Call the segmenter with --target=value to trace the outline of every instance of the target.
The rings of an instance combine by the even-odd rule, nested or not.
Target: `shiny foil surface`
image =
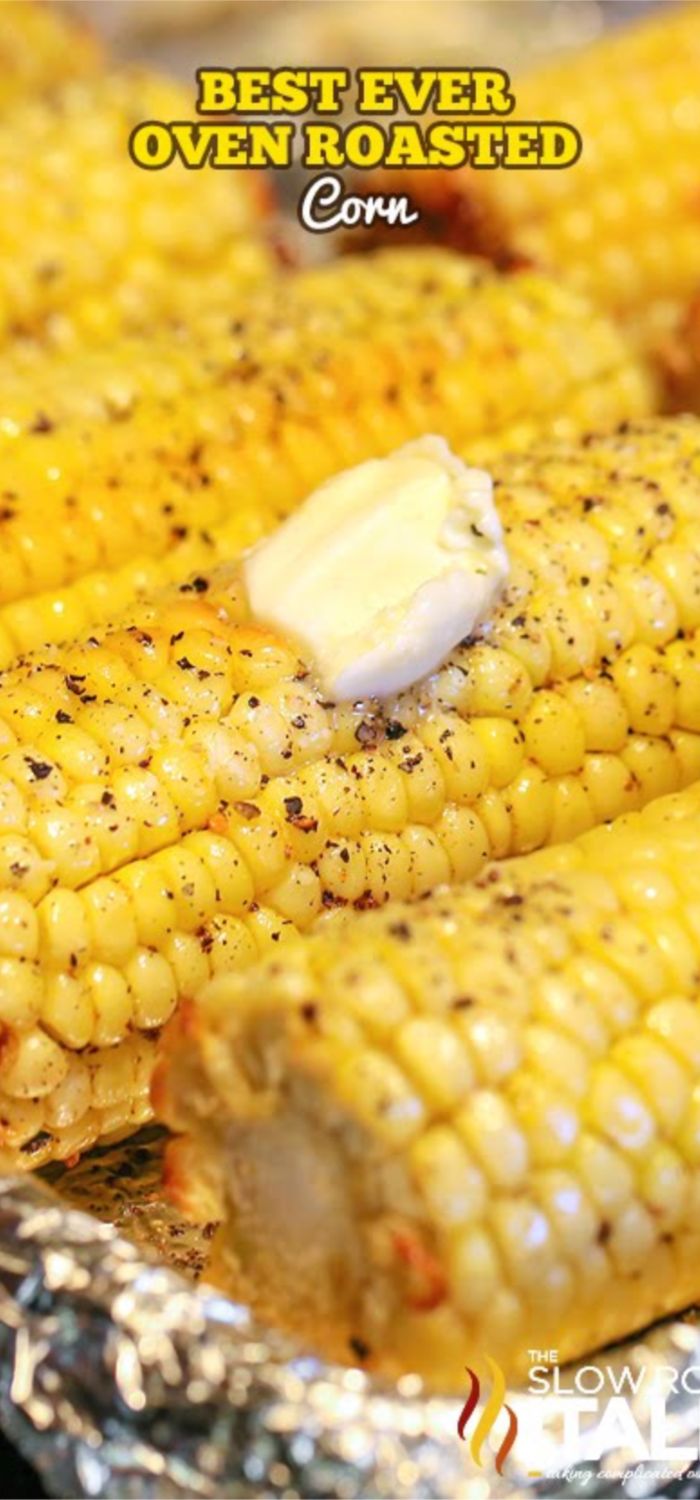
[[[186,1279],[194,1247],[187,1247],[182,1270],[166,1264],[156,1248],[128,1240],[119,1229],[67,1203],[39,1178],[0,1178],[0,1421],[38,1470],[54,1495],[124,1497],[302,1497],[306,1500],[396,1496],[398,1500],[497,1500],[524,1495],[639,1496],[697,1494],[695,1482],[677,1483],[689,1460],[664,1460],[665,1481],[659,1485],[659,1463],[640,1463],[620,1445],[604,1452],[597,1464],[583,1461],[571,1442],[562,1449],[559,1419],[529,1433],[528,1394],[509,1396],[519,1413],[520,1433],[500,1478],[494,1468],[498,1437],[473,1461],[469,1443],[456,1434],[462,1402],[424,1396],[415,1377],[388,1388],[359,1371],[325,1366],[254,1325],[247,1311],[208,1287]],[[618,1370],[696,1370],[691,1386],[700,1378],[700,1335],[692,1319],[658,1327],[645,1337],[585,1362],[604,1365],[613,1381]],[[681,1392],[669,1400],[665,1441],[697,1450],[699,1396]],[[157,1243],[168,1233],[151,1194],[153,1152],[145,1148],[141,1204],[151,1203]],[[647,1399],[642,1391],[627,1403],[640,1433],[650,1427]],[[630,1470],[627,1480],[597,1477],[600,1471]],[[138,1185],[124,1196],[139,1205]]]

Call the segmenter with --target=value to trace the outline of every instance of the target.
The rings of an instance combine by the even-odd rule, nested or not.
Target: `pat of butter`
[[[256,546],[244,560],[244,575],[253,614],[262,621],[298,639],[316,669],[324,690],[337,701],[390,695],[415,683],[438,667],[453,647],[487,618],[508,575],[508,560],[489,473],[467,467],[439,436],[427,436],[405,445],[386,458],[366,462],[329,479],[268,539]]]

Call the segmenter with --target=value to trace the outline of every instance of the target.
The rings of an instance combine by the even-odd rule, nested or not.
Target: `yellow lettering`
[[[394,71],[389,69],[360,69],[358,73],[358,87],[357,109],[359,113],[395,113],[397,105],[393,89]]]
[[[311,121],[303,125],[304,147],[302,166],[311,169],[330,167],[338,168],[345,165],[345,159],[342,147],[342,134],[340,126],[336,124],[321,124]]]
[[[168,125],[153,121],[147,121],[135,127],[130,136],[129,149],[132,160],[141,167],[153,170],[161,169],[169,165],[175,154],[175,148]]]
[[[198,111],[202,113],[231,112],[235,107],[234,73],[229,69],[200,68],[197,75],[199,89],[196,105]]]
[[[561,168],[570,166],[578,160],[582,149],[581,137],[575,128],[566,124],[545,122],[539,127],[541,147],[539,161],[540,166],[546,168]]]

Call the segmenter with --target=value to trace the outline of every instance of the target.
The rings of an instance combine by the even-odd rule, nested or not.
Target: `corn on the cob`
[[[156,340],[124,340],[111,353],[40,358],[20,351],[0,383],[0,447],[3,475],[0,515],[0,664],[45,641],[60,640],[119,611],[133,595],[233,554],[270,526],[328,474],[430,430],[438,430],[471,459],[482,459],[501,445],[517,447],[545,428],[564,435],[647,412],[654,401],[648,379],[614,329],[580,300],[543,278],[526,274],[508,278],[447,252],[405,251],[338,263],[294,276],[256,298],[244,315],[205,314]]]
[[[515,81],[516,117],[527,121],[566,120],[578,128],[584,144],[579,162],[565,170],[516,170],[401,173],[399,185],[424,212],[418,232],[506,262],[525,262],[559,272],[608,311],[623,318],[645,346],[672,358],[672,373],[685,351],[677,342],[678,326],[700,289],[700,109],[697,98],[697,76],[700,65],[700,8],[691,4],[670,11],[667,5],[650,18],[611,32],[583,53],[575,52]]]
[[[335,1357],[392,1373],[416,1369],[437,1385],[461,1387],[465,1367],[490,1356],[516,1375],[528,1366],[528,1349],[557,1349],[561,1361],[583,1354],[696,1300],[700,1290],[700,1030],[700,792],[693,788],[567,846],[487,871],[476,887],[437,894],[417,908],[398,905],[297,942],[244,973],[215,980],[196,1007],[186,1006],[153,1091],[167,1122],[192,1134],[172,1147],[168,1177],[175,1195],[197,1213],[224,1220],[212,1273],[259,1307],[265,1317],[287,1324]]]
[[[141,119],[161,116],[185,118],[193,111],[185,90],[148,72],[126,70],[91,81],[73,81],[51,99],[18,103],[10,119],[0,124],[0,337],[29,334],[62,338],[76,328],[84,339],[109,340],[118,330],[152,325],[152,320],[210,302],[215,304],[268,272],[269,256],[255,241],[265,201],[261,179],[250,173],[191,172],[175,166],[155,175],[135,167],[128,154],[129,130]]]
[[[0,108],[4,111],[19,98],[46,95],[70,78],[89,77],[97,73],[102,61],[101,51],[96,38],[86,26],[49,5],[30,0],[3,0],[0,10]]]
[[[495,465],[496,493],[512,559],[510,586],[483,635],[463,644],[433,678],[391,700],[351,705],[327,703],[293,646],[251,621],[235,567],[195,581],[140,608],[138,624],[115,626],[66,649],[50,648],[0,678],[0,1013],[4,1042],[0,1064],[0,1138],[10,1159],[28,1162],[72,1154],[148,1107],[143,1093],[134,1098],[135,1054],[144,1080],[155,1033],[182,994],[192,994],[217,970],[238,966],[287,930],[306,929],[326,908],[380,906],[390,897],[416,899],[445,881],[469,879],[487,860],[553,843],[700,777],[700,422],[690,419],[645,424],[575,446],[551,444]],[[89,1080],[99,1068],[111,1082],[94,1097]]]

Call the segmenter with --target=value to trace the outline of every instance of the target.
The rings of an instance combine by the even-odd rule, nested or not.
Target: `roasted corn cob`
[[[694,788],[561,848],[488,870],[475,887],[439,893],[417,908],[398,905],[297,942],[245,973],[215,980],[196,1007],[185,1007],[153,1091],[166,1121],[191,1136],[172,1145],[168,1176],[172,1191],[190,1210],[224,1222],[208,1273],[331,1356],[391,1373],[417,1370],[438,1386],[462,1386],[464,1369],[490,1356],[516,1377],[530,1364],[529,1348],[557,1349],[560,1361],[587,1353],[697,1299],[700,1289],[700,1005],[700,792]]]
[[[52,6],[31,0],[3,0],[0,10],[0,107],[4,111],[18,99],[45,96],[68,79],[93,76],[97,73],[102,61],[100,49],[96,39],[86,26]]]
[[[38,653],[0,678],[0,1019],[0,1141],[13,1164],[70,1156],[99,1137],[144,1118],[155,1035],[182,994],[194,994],[212,974],[250,961],[260,945],[309,926],[322,911],[422,896],[439,884],[475,876],[486,861],[560,840],[700,777],[700,421],[657,421],[575,446],[551,444],[494,465],[497,498],[512,562],[509,587],[485,632],[464,643],[432,678],[390,700],[336,705],[327,701],[295,647],[251,620],[236,567],[194,581],[141,607],[138,622],[103,630],[77,645]]]
[[[545,427],[564,434],[647,412],[654,397],[648,381],[614,329],[579,299],[541,277],[525,274],[508,278],[447,252],[407,251],[336,263],[291,277],[253,300],[244,314],[201,314],[166,336],[123,340],[110,354],[14,355],[0,381],[0,448],[3,478],[0,514],[0,665],[43,642],[64,639],[124,608],[130,597],[236,554],[327,475],[431,429],[440,431],[471,458],[483,458],[499,446],[519,446]]]
[[[423,211],[419,234],[492,256],[501,263],[528,263],[564,274],[571,285],[592,296],[601,307],[624,319],[644,347],[661,352],[672,376],[682,375],[685,349],[678,330],[692,302],[700,293],[700,107],[697,96],[697,77],[700,64],[700,8],[692,4],[675,8],[664,6],[649,18],[610,32],[588,49],[558,59],[530,75],[514,79],[515,117],[526,121],[565,120],[578,128],[584,144],[579,162],[565,170],[515,170],[401,173],[398,185]]]
[[[190,172],[175,166],[155,175],[135,167],[127,153],[129,130],[141,119],[161,116],[185,118],[193,111],[187,93],[176,84],[145,72],[125,70],[90,81],[70,83],[48,100],[22,102],[0,127],[0,337],[29,334],[62,339],[79,334],[84,339],[107,340],[123,328],[150,327],[155,319],[209,303],[215,305],[269,272],[270,257],[256,238],[266,199],[261,178],[249,173]]]

